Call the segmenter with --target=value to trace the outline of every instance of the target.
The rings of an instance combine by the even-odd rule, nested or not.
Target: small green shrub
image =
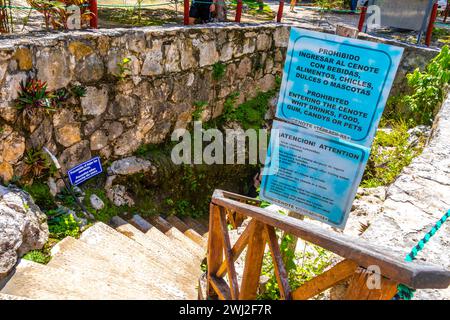
[[[131,61],[131,59],[126,57],[127,58],[123,58],[120,62],[117,63],[118,71],[117,75],[116,73],[115,75],[118,80],[121,81],[125,80],[129,72],[131,72],[131,70],[129,66],[129,64]]]
[[[80,228],[77,222],[72,215],[62,215],[52,219],[48,221],[49,230],[51,238],[62,239],[68,236],[75,237],[73,238],[78,238],[81,232]]]
[[[305,243],[305,245],[313,250],[304,250],[303,253],[298,253],[291,250],[287,253],[286,251],[289,246],[289,242],[292,241],[292,237],[285,237],[282,241],[280,247],[281,252],[287,257],[286,269],[291,290],[295,290],[303,284],[321,274],[322,274],[331,263],[332,253],[315,245]],[[270,252],[267,252],[264,256],[262,270],[262,275],[270,277],[262,291],[258,294],[257,299],[262,300],[276,300],[280,299],[280,293],[279,288],[274,271],[274,264]]]
[[[212,75],[213,79],[217,81],[223,78],[224,74],[225,76],[226,67],[223,63],[219,62],[218,62],[213,65],[213,70]]]
[[[197,121],[201,120],[201,118],[202,114],[206,107],[207,107],[208,103],[204,101],[198,101],[194,102],[194,110],[192,114],[192,119],[193,121]]]
[[[36,182],[32,184],[23,186],[23,189],[30,194],[34,201],[41,209],[45,210],[49,210],[54,209],[57,207],[53,196],[50,192],[49,188],[46,183],[40,182]]]
[[[75,85],[70,88],[72,89],[70,89],[74,97],[81,98],[86,96],[87,91],[86,87],[85,87],[81,85]]]
[[[410,146],[408,142],[409,135],[407,124],[403,121],[392,122],[390,131],[378,130],[372,146],[371,152],[361,185],[363,187],[376,187],[390,184],[394,181],[404,167],[410,164],[413,158],[420,154],[423,148],[425,141],[423,138],[417,146]]]
[[[50,260],[51,258],[49,254],[44,252],[40,250],[33,250],[29,252],[22,257],[23,259],[31,261],[42,264],[47,264]]]
[[[407,75],[408,84],[412,91],[412,94],[405,96],[403,101],[413,114],[413,117],[417,124],[430,124],[435,114],[440,107],[448,90],[448,86],[450,79],[450,51],[448,46],[444,46],[439,54],[427,65],[426,69],[422,72],[417,69],[412,73]]]
[[[47,89],[47,83],[37,79],[29,79],[25,81],[22,81],[20,85],[20,89],[16,103],[16,108],[24,112],[27,116],[32,117],[38,109],[53,110],[53,105],[52,100],[54,97]]]
[[[93,188],[88,188],[84,190],[85,194],[84,199],[84,204],[90,213],[92,213],[97,221],[108,223],[112,217],[119,215],[127,211],[128,207],[124,206],[120,207],[115,206],[107,197],[105,192],[103,189]],[[104,205],[102,209],[97,211],[92,207],[89,199],[92,194],[96,195],[103,201]]]

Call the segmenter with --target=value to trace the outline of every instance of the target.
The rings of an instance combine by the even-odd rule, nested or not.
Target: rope
[[[431,238],[440,228],[450,216],[450,210],[448,210],[446,214],[443,215],[441,219],[437,221],[437,222],[432,228],[418,243],[405,258],[405,261],[409,262],[413,261],[418,254],[424,247],[425,245]],[[400,283],[397,288],[397,293],[393,300],[411,300],[414,294],[415,290],[408,287]]]

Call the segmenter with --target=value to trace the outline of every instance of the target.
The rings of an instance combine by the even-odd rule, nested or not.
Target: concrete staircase
[[[108,225],[98,222],[85,231],[79,239],[68,237],[59,242],[51,251],[52,259],[46,266],[22,259],[16,267],[15,271],[0,288],[0,297],[20,297],[30,299],[198,299],[197,285],[201,270],[201,264],[205,257],[207,229],[205,221],[201,222],[191,219],[172,217],[164,218],[160,216],[147,219],[135,214],[128,222],[119,217],[114,217]]]

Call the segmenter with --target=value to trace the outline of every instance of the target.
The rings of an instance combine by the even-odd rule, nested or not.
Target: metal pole
[[[242,9],[242,0],[238,0],[237,3],[236,14],[235,18],[235,22],[236,22],[240,23],[241,21]]]
[[[184,0],[184,25],[189,25],[189,0]]]
[[[434,3],[427,31],[426,35],[426,39],[425,42],[427,46],[430,46],[432,34],[432,32],[434,28],[434,24],[436,20],[438,9],[438,3]]]
[[[364,7],[361,7],[360,18],[359,17],[358,30],[359,32],[363,32],[362,31],[364,24],[366,16],[367,11],[367,7],[366,6],[362,6]]]
[[[98,11],[97,0],[90,0],[89,10],[92,14],[93,16],[90,20],[90,27],[94,29],[97,29],[98,27]]]
[[[282,19],[284,4],[284,0],[280,0],[279,5],[277,16],[277,22],[280,23]]]

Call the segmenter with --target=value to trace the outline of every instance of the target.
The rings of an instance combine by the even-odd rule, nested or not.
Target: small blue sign
[[[277,204],[285,208],[311,217],[338,228],[344,228],[349,213],[370,152],[368,148],[319,133],[294,125],[279,121],[274,121],[261,186],[260,197],[264,200]]]
[[[388,97],[403,52],[402,48],[389,45],[321,33],[295,28],[291,28],[290,38],[278,103],[276,117],[282,120],[301,125],[309,124],[311,129],[336,136],[367,147],[371,144]]]
[[[73,168],[68,171],[69,180],[72,185],[78,185],[95,176],[99,174],[103,171],[102,168],[101,162],[99,157],[96,157],[80,164]]]

